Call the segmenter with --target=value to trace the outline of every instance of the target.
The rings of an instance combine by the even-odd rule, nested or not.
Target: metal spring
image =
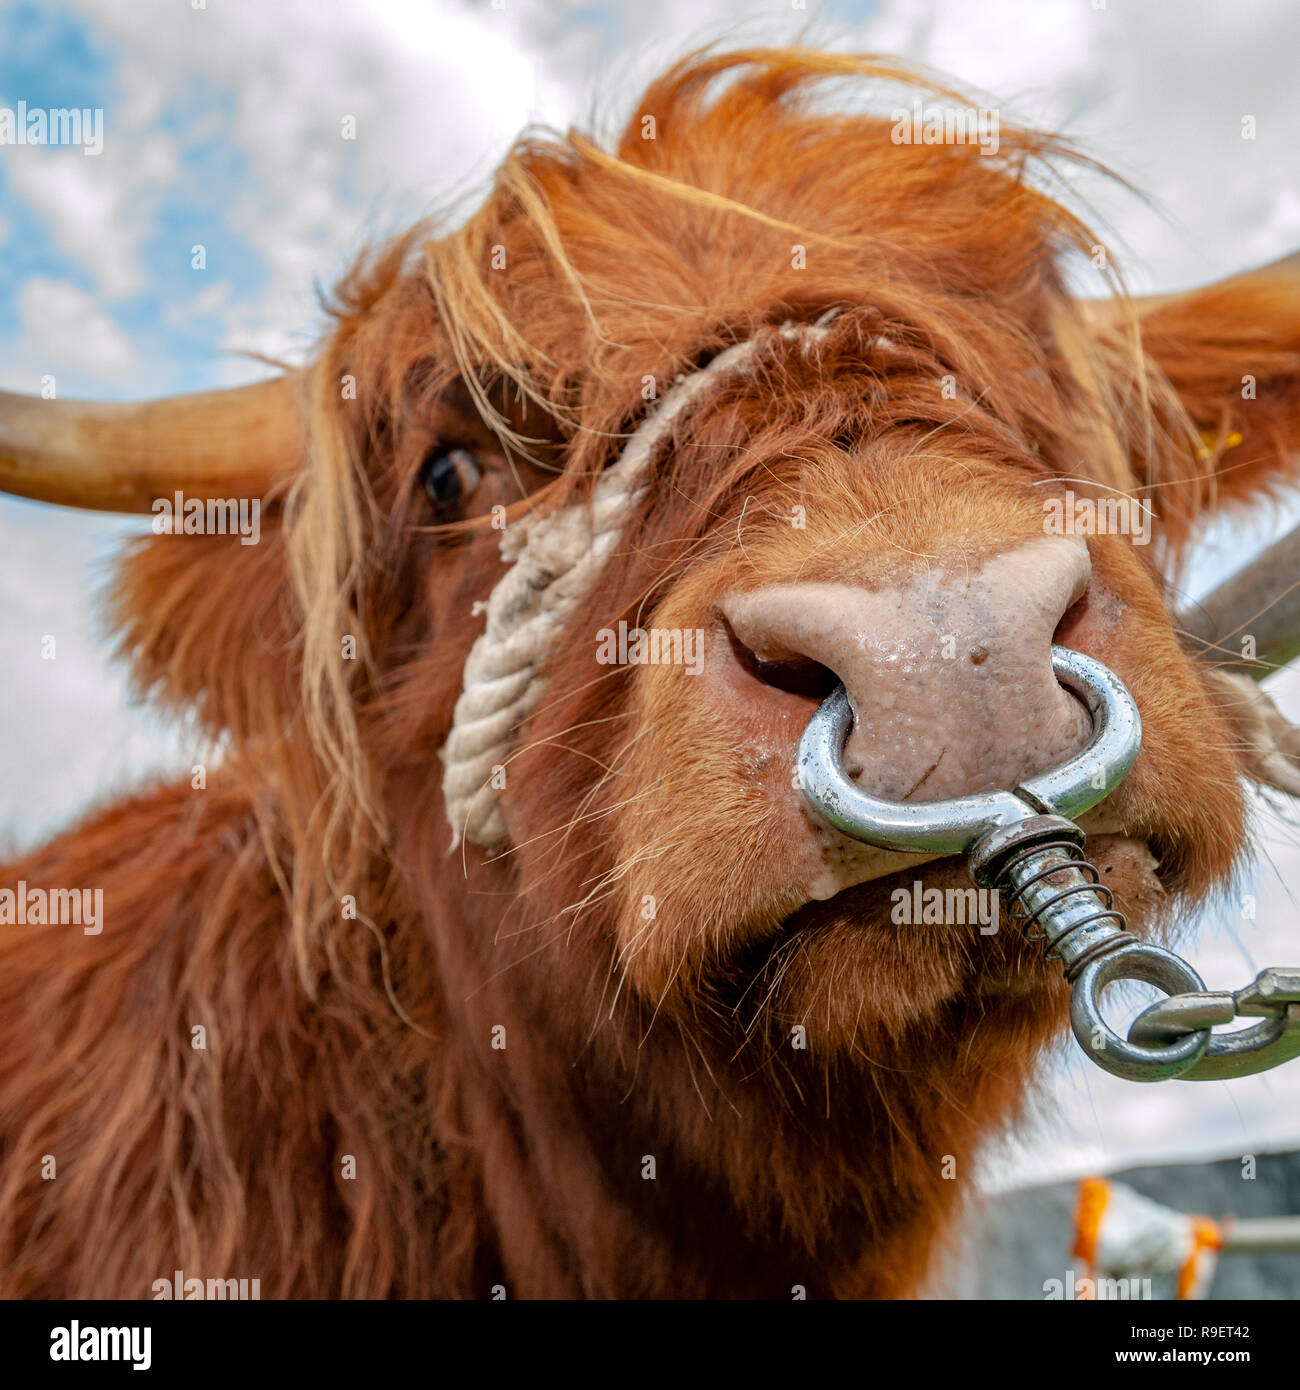
[[[1112,891],[1100,881],[1100,874],[1094,865],[1086,859],[1081,848],[1071,839],[1059,839],[1030,844],[1015,852],[1003,865],[999,877],[999,885],[1007,897],[1007,906],[1013,922],[1020,927],[1027,940],[1046,943],[1045,960],[1057,960],[1061,958],[1057,947],[1069,936],[1084,927],[1109,917],[1126,936],[1127,921],[1122,912],[1114,908]],[[1047,914],[1049,923],[1055,916],[1053,909],[1066,898],[1081,893],[1103,896],[1105,906],[1092,914],[1070,923],[1053,936],[1038,920]],[[1032,913],[1024,913],[1022,900],[1027,890],[1037,882],[1069,868],[1080,870],[1089,881],[1070,885],[1049,898]],[[1019,882],[1015,881],[1014,869],[1028,859],[1054,850],[1059,851],[1071,862],[1067,864],[1056,861]],[[1086,961],[1081,958],[1070,971],[1073,975]]]

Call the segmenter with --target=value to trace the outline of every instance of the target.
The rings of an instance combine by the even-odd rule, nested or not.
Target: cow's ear
[[[1178,545],[1204,509],[1256,499],[1283,483],[1300,483],[1300,256],[1299,252],[1271,264],[1195,290],[1129,300],[1089,301],[1085,306],[1090,321],[1120,352],[1138,342],[1150,370],[1151,399],[1158,414],[1169,417],[1167,388],[1177,398],[1185,418],[1162,418],[1167,435],[1160,446],[1133,459],[1139,488],[1147,488],[1156,513],[1166,519],[1167,539]]]
[[[225,534],[165,534],[138,538],[121,558],[107,601],[119,653],[127,659],[137,688],[179,712],[190,712],[209,737],[229,735],[242,742],[271,725],[280,712],[295,708],[297,673],[297,615],[292,599],[281,496],[256,499],[257,512],[246,515],[243,534],[231,529]]]

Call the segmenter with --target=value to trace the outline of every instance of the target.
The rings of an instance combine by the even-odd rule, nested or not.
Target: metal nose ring
[[[1080,699],[1091,715],[1094,730],[1087,746],[1060,766],[1029,779],[1010,791],[994,791],[934,802],[911,804],[890,801],[868,795],[849,778],[843,767],[843,749],[852,726],[853,711],[842,683],[817,709],[800,740],[797,764],[801,788],[810,802],[830,824],[850,837],[885,848],[915,853],[962,854],[985,833],[1044,813],[1072,820],[1100,802],[1120,783],[1134,762],[1141,743],[1141,720],[1135,703],[1120,679],[1099,661],[1055,644],[1050,650],[1056,680]]]

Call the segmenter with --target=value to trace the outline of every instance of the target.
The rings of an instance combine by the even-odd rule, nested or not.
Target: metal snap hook
[[[1241,990],[1182,994],[1155,1003],[1142,1012],[1129,1028],[1128,1042],[1150,1047],[1179,1041],[1194,1029],[1230,1023],[1239,1017],[1262,1017],[1262,1021],[1241,1031],[1211,1035],[1205,1055],[1179,1079],[1192,1081],[1228,1080],[1265,1071],[1300,1056],[1300,969],[1269,967],[1261,971],[1253,983]]]

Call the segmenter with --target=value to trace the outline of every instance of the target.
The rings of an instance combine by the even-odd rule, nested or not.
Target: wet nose
[[[859,588],[847,583],[792,583],[728,596],[720,606],[752,680],[731,687],[752,706],[766,699],[788,724],[792,672],[821,668],[843,682],[856,717],[845,751],[845,766],[870,793],[893,800],[933,801],[995,788],[1008,788],[1063,761],[1087,742],[1091,726],[1085,709],[1054,679],[1050,650],[1054,631],[1068,608],[1085,593],[1091,575],[1087,547],[1076,538],[1042,537],[970,564],[928,566],[887,587]]]

